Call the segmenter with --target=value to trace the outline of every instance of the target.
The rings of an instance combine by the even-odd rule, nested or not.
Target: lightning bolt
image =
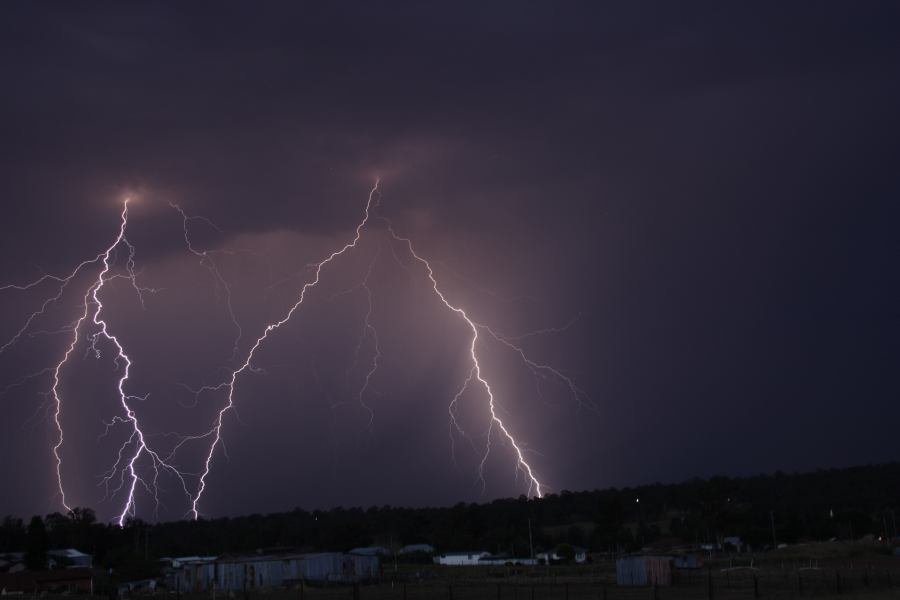
[[[232,295],[230,287],[221,273],[215,260],[216,251],[208,250],[198,250],[191,241],[189,233],[190,222],[200,221],[220,233],[223,231],[213,222],[204,216],[189,215],[177,204],[170,201],[169,205],[181,215],[183,222],[183,233],[185,245],[191,253],[200,259],[200,264],[208,270],[213,278],[217,290],[223,291],[226,308],[232,324],[236,331],[232,349],[232,360],[237,357],[239,350],[239,345],[243,335],[243,331],[235,315],[232,303]]]
[[[365,341],[371,336],[373,341],[374,353],[364,378],[363,383],[357,394],[358,403],[369,415],[367,427],[371,430],[375,415],[374,411],[364,400],[372,379],[379,367],[379,361],[382,355],[379,340],[378,332],[372,322],[374,307],[374,301],[372,291],[369,284],[375,265],[380,255],[380,245],[378,251],[370,263],[365,276],[359,287],[364,290],[367,303],[367,308],[360,337],[355,350],[353,364],[347,372],[347,379],[359,364],[361,352]]]
[[[471,332],[469,351],[472,368],[462,387],[451,402],[449,410],[452,422],[457,430],[462,432],[455,417],[455,404],[473,381],[477,381],[486,393],[490,417],[484,454],[479,465],[479,478],[484,489],[486,483],[484,477],[484,468],[490,454],[492,437],[495,426],[512,447],[516,458],[517,471],[522,473],[528,482],[528,494],[543,497],[545,486],[538,478],[533,468],[526,459],[523,445],[518,442],[498,414],[498,406],[490,383],[484,376],[477,349],[480,329],[491,332],[489,328],[473,320],[465,310],[451,303],[440,288],[432,267],[428,261],[416,252],[411,239],[398,234],[389,220],[383,219],[393,240],[404,245],[411,256],[424,267],[431,288],[445,308],[460,316]],[[523,351],[520,355],[528,360]],[[508,342],[511,347],[515,347],[512,343]],[[540,366],[535,363],[536,368]]]
[[[257,350],[268,338],[269,334],[276,331],[288,322],[305,301],[308,291],[318,285],[323,268],[345,253],[356,247],[362,235],[362,230],[368,222],[379,183],[377,180],[375,185],[370,192],[362,221],[356,226],[354,238],[339,249],[334,251],[321,261],[312,265],[313,278],[302,286],[297,301],[292,305],[283,318],[267,325],[264,330],[251,347],[244,362],[234,371],[225,383],[202,389],[209,390],[227,389],[227,401],[218,413],[210,430],[198,437],[211,437],[212,441],[200,477],[198,489],[192,503],[191,513],[195,519],[200,517],[199,504],[207,486],[206,480],[210,472],[212,461],[217,447],[222,441],[222,428],[225,415],[234,408],[234,392],[238,377],[247,370],[253,371],[252,362]]]
[[[63,404],[60,392],[61,372],[77,346],[82,325],[88,321],[96,328],[96,332],[90,335],[90,346],[98,358],[100,354],[98,343],[101,338],[112,345],[115,351],[114,363],[122,369],[117,384],[118,397],[124,416],[116,416],[107,425],[107,429],[119,423],[132,428],[129,436],[119,449],[115,463],[103,477],[102,484],[107,486],[116,473],[121,473],[119,486],[113,490],[113,494],[125,487],[126,501],[115,522],[122,526],[128,516],[136,513],[136,491],[139,483],[152,492],[159,507],[158,480],[160,469],[167,470],[179,479],[186,493],[187,489],[184,476],[177,468],[167,462],[148,445],[147,438],[130,402],[142,398],[127,394],[125,387],[130,375],[133,363],[117,336],[111,332],[108,324],[101,315],[104,308],[100,293],[110,279],[123,277],[129,281],[144,305],[143,292],[148,291],[137,284],[134,268],[134,247],[126,237],[129,199],[123,201],[118,234],[113,242],[101,256],[102,268],[86,292],[83,303],[84,311],[74,325],[72,340],[62,359],[55,367],[51,391],[55,408],[53,418],[59,437],[52,450],[56,461],[57,482],[63,506],[69,511],[62,479],[62,461],[60,450],[64,443],[64,434],[60,419]],[[128,257],[125,264],[126,275],[111,275],[113,254],[122,244],[128,249]],[[143,456],[149,457],[154,475],[152,488],[139,476],[136,465]]]
[[[303,285],[296,301],[281,319],[267,325],[251,347],[244,361],[224,382],[214,386],[205,386],[196,392],[226,390],[226,401],[208,431],[190,439],[211,438],[211,442],[200,477],[198,489],[192,504],[191,514],[197,519],[200,514],[199,506],[205,491],[217,447],[223,443],[223,419],[235,406],[235,392],[238,379],[245,371],[254,371],[253,362],[256,352],[269,336],[287,323],[306,300],[308,292],[319,284],[323,269],[341,256],[356,248],[364,230],[374,215],[385,223],[390,236],[392,255],[399,265],[409,272],[409,267],[400,258],[394,245],[402,245],[413,261],[423,267],[431,289],[444,307],[461,319],[471,333],[468,345],[468,351],[471,367],[467,377],[449,404],[451,451],[454,431],[472,441],[457,419],[457,404],[464,393],[476,383],[485,393],[490,416],[485,446],[478,469],[478,478],[485,486],[484,469],[492,449],[493,438],[498,435],[510,445],[515,456],[516,473],[523,475],[527,482],[529,495],[543,497],[546,487],[526,457],[526,446],[516,439],[510,428],[501,417],[499,404],[492,387],[482,367],[479,355],[482,333],[517,354],[536,378],[555,379],[566,385],[580,404],[586,395],[570,378],[556,368],[533,360],[516,341],[540,334],[566,331],[573,323],[561,328],[549,328],[532,332],[519,336],[504,336],[488,326],[475,320],[461,307],[450,302],[440,286],[431,263],[417,252],[411,239],[398,233],[389,219],[375,213],[380,182],[376,180],[374,187],[370,190],[363,218],[357,225],[352,239],[317,263],[306,265],[313,277]],[[372,261],[361,285],[367,296],[367,310],[351,371],[359,364],[359,356],[366,339],[371,336],[374,343],[374,353],[362,385],[357,394],[357,401],[370,415],[369,423],[370,427],[375,414],[365,401],[365,395],[378,368],[381,355],[377,331],[372,322],[375,306],[369,282],[377,257]]]
[[[72,336],[61,358],[54,366],[46,368],[17,382],[14,386],[46,373],[50,373],[51,385],[47,394],[51,408],[50,417],[56,432],[56,439],[51,448],[58,494],[62,506],[68,511],[72,510],[64,485],[62,449],[66,442],[62,418],[64,410],[64,398],[61,388],[64,370],[80,344],[87,343],[87,350],[97,358],[102,357],[101,342],[106,342],[113,347],[113,363],[121,371],[116,384],[122,414],[114,416],[105,426],[104,436],[115,426],[124,425],[130,428],[127,440],[119,447],[114,464],[102,477],[100,485],[106,486],[107,498],[125,488],[126,496],[123,508],[115,520],[121,527],[127,517],[136,511],[136,491],[139,484],[153,494],[159,508],[158,479],[161,469],[174,474],[181,482],[184,492],[188,493],[185,475],[151,448],[141,424],[131,405],[133,401],[147,399],[129,394],[126,389],[133,363],[118,337],[111,332],[109,325],[103,316],[104,307],[101,294],[107,283],[117,279],[125,279],[136,293],[141,306],[145,306],[144,293],[160,291],[138,285],[135,267],[135,248],[126,237],[130,199],[124,199],[122,206],[117,233],[110,245],[91,259],[84,260],[66,275],[45,275],[29,283],[4,285],[0,289],[26,291],[50,282],[56,283],[55,290],[42,301],[38,309],[31,313],[13,337],[0,347],[0,353],[17,343],[37,319],[46,314],[48,308],[62,299],[67,289],[89,267],[99,267],[96,276],[90,280],[79,304],[80,314],[74,322],[57,331],[32,333],[28,335],[67,332]],[[152,485],[144,481],[138,473],[138,462],[145,456],[149,458],[153,474]],[[112,272],[121,248],[126,250],[122,273]],[[118,473],[119,485],[110,492],[109,484]]]
[[[100,359],[102,347],[111,347],[117,371],[117,397],[121,412],[106,423],[102,438],[114,428],[126,427],[126,437],[101,481],[108,499],[123,494],[124,502],[114,521],[121,525],[137,512],[137,491],[143,489],[154,498],[157,513],[160,507],[159,478],[163,472],[175,476],[190,506],[188,515],[197,519],[217,451],[226,447],[223,432],[225,416],[236,409],[236,387],[244,372],[261,373],[254,363],[258,349],[299,311],[310,293],[320,283],[324,269],[356,248],[374,216],[385,224],[387,240],[393,259],[411,275],[423,271],[431,292],[449,313],[459,318],[469,333],[466,349],[469,365],[466,376],[448,404],[451,455],[455,463],[455,437],[465,437],[475,449],[475,443],[458,420],[459,399],[474,390],[484,397],[489,418],[477,476],[484,490],[486,465],[496,441],[500,440],[512,448],[516,476],[521,475],[527,483],[527,494],[542,498],[547,488],[528,459],[528,447],[515,437],[480,357],[486,343],[496,344],[515,354],[536,379],[540,394],[542,381],[553,380],[567,387],[579,404],[594,407],[573,380],[555,367],[532,359],[519,342],[536,335],[565,332],[577,319],[561,327],[551,327],[515,336],[503,334],[472,317],[468,311],[450,300],[435,275],[434,264],[417,251],[411,238],[399,234],[390,220],[378,213],[380,194],[378,179],[370,190],[361,221],[357,224],[352,238],[316,263],[306,265],[307,278],[296,299],[281,319],[268,323],[247,350],[243,360],[221,383],[192,390],[197,398],[204,393],[225,391],[225,400],[208,429],[192,435],[164,433],[164,437],[177,436],[177,442],[165,456],[154,448],[134,409],[134,402],[147,399],[127,392],[133,361],[104,317],[103,290],[114,279],[125,279],[134,290],[143,307],[145,292],[158,291],[138,285],[134,259],[135,249],[126,236],[129,213],[129,199],[123,202],[117,234],[106,249],[63,275],[44,275],[29,283],[0,286],[0,290],[28,291],[52,282],[54,288],[9,340],[0,346],[0,355],[27,335],[68,333],[72,336],[59,362],[3,389],[0,393],[49,372],[52,382],[48,396],[57,437],[52,447],[59,496],[64,509],[71,511],[63,480],[62,449],[66,443],[62,421],[64,402],[61,386],[64,371],[79,346],[86,343],[86,349]],[[357,289],[365,291],[366,309],[352,364],[346,378],[360,365],[363,348],[370,339],[373,350],[355,397],[358,405],[369,414],[368,426],[371,430],[375,415],[367,400],[383,354],[374,320],[376,305],[370,282],[381,251],[381,244]],[[184,241],[189,252],[208,270],[221,294],[236,333],[231,358],[237,358],[243,333],[233,310],[230,288],[214,257],[219,251],[201,249],[191,241],[190,229],[193,222],[202,222],[220,232],[212,220],[187,214],[178,204],[170,204],[181,216]],[[82,295],[78,319],[57,331],[31,332],[32,325],[54,304],[60,301],[74,280],[93,267],[99,269]],[[199,473],[183,472],[174,462],[176,454],[189,442],[208,441]],[[197,478],[194,493],[190,493],[187,478]],[[117,257],[122,249],[126,250],[124,262]],[[398,248],[409,258],[401,261]],[[149,469],[150,477],[142,476]]]
[[[102,252],[92,259],[86,260],[77,265],[69,274],[61,276],[46,274],[36,280],[26,284],[8,284],[0,287],[0,291],[12,290],[25,291],[35,288],[48,281],[53,281],[58,284],[56,293],[46,298],[38,309],[30,314],[17,332],[0,347],[0,354],[17,343],[28,330],[34,321],[45,314],[47,309],[61,299],[70,282],[75,279],[84,268],[98,263],[104,257]]]

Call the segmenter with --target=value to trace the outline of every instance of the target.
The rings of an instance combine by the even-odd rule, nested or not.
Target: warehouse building
[[[308,554],[290,553],[223,556],[212,559],[208,557],[189,557],[185,559],[174,559],[171,572],[175,589],[184,592],[205,592],[214,590],[239,591],[289,587],[303,582],[324,583],[347,583],[373,581],[379,578],[381,571],[379,557],[328,552]]]

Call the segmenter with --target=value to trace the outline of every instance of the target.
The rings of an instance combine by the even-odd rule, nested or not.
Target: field
[[[441,567],[433,565],[395,565],[385,562],[381,582],[361,585],[306,585],[283,589],[187,594],[158,592],[155,596],[135,596],[128,600],[334,600],[738,600],[805,598],[847,598],[853,600],[900,599],[900,557],[892,556],[885,547],[868,544],[828,543],[795,546],[774,552],[752,556],[747,554],[707,559],[703,568],[676,574],[672,585],[656,587],[620,587],[615,584],[615,559],[598,557],[590,564],[581,566],[497,567]],[[76,596],[59,596],[57,600],[76,600]],[[54,600],[45,594],[43,600]]]

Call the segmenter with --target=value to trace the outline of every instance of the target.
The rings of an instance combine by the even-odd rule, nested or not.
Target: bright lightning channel
[[[517,440],[499,413],[499,406],[492,387],[483,370],[478,351],[482,332],[518,355],[536,377],[561,381],[567,386],[581,406],[586,396],[571,379],[555,368],[532,360],[521,347],[515,344],[516,340],[543,333],[563,331],[569,327],[540,330],[516,337],[503,336],[488,326],[473,320],[464,309],[450,302],[440,287],[431,264],[417,252],[411,239],[398,234],[390,220],[375,213],[380,182],[376,180],[374,187],[370,190],[363,218],[356,227],[354,238],[319,262],[311,264],[312,278],[302,286],[297,300],[280,320],[270,323],[252,345],[243,363],[221,384],[201,387],[196,393],[226,390],[227,398],[209,430],[202,434],[185,439],[212,439],[200,477],[198,489],[192,503],[191,514],[199,519],[201,500],[208,486],[207,482],[217,447],[224,442],[222,432],[225,415],[235,407],[235,390],[238,377],[246,371],[254,371],[253,362],[256,352],[271,334],[287,323],[303,304],[309,291],[319,283],[323,269],[338,258],[356,248],[364,230],[374,215],[386,223],[391,239],[391,251],[396,261],[405,269],[409,270],[396,253],[394,243],[402,245],[415,262],[424,267],[430,287],[445,308],[460,317],[472,334],[467,349],[472,365],[467,378],[453,398],[448,408],[451,424],[451,445],[454,430],[471,440],[458,423],[456,408],[460,398],[475,381],[485,391],[490,416],[485,447],[478,469],[478,477],[484,487],[484,469],[491,452],[493,436],[499,435],[511,445],[516,459],[516,472],[522,474],[528,482],[528,495],[543,497],[546,487],[526,457],[526,447]],[[381,355],[377,331],[371,322],[374,306],[371,290],[368,283],[376,260],[372,260],[362,285],[367,295],[368,307],[352,370],[358,363],[360,349],[366,337],[372,335],[375,346],[375,353],[358,396],[358,403],[370,413],[370,426],[375,414],[363,399],[377,368]]]
[[[488,405],[491,417],[483,456],[479,466],[479,480],[485,485],[484,468],[490,454],[492,434],[496,425],[513,448],[517,461],[517,469],[522,472],[528,482],[528,494],[542,498],[544,487],[525,457],[523,448],[497,413],[496,401],[490,384],[483,374],[477,351],[477,346],[479,339],[479,330],[488,328],[473,321],[463,309],[450,303],[439,287],[430,263],[416,252],[410,238],[404,237],[396,232],[391,222],[386,220],[390,234],[394,240],[405,245],[410,255],[425,267],[428,279],[434,292],[446,308],[460,316],[472,332],[469,348],[469,352],[473,367],[463,386],[453,399],[449,412],[456,428],[462,432],[455,418],[453,407],[474,379],[483,387],[488,399]]]
[[[223,417],[234,407],[234,391],[238,376],[248,370],[252,371],[252,361],[257,350],[271,333],[287,323],[304,302],[308,290],[316,286],[320,280],[322,269],[338,257],[355,248],[361,237],[364,226],[368,223],[375,195],[378,190],[378,181],[370,192],[366,206],[364,218],[355,228],[355,237],[341,248],[333,252],[323,260],[312,265],[313,279],[302,286],[298,299],[291,307],[283,318],[266,326],[263,333],[251,347],[244,362],[234,371],[226,382],[217,386],[205,386],[201,391],[227,389],[227,403],[218,413],[211,429],[206,433],[198,437],[211,437],[212,441],[200,477],[198,489],[192,503],[191,513],[195,519],[200,517],[199,504],[207,486],[206,481],[210,471],[215,450],[222,440]]]
[[[119,448],[114,463],[101,479],[109,498],[125,489],[125,502],[115,520],[120,526],[137,511],[136,494],[139,486],[155,499],[157,513],[160,505],[158,478],[163,470],[176,476],[190,505],[189,515],[196,519],[200,516],[200,506],[217,448],[224,443],[222,432],[225,415],[235,407],[235,389],[239,376],[246,371],[259,372],[252,364],[257,351],[270,335],[287,323],[303,304],[309,291],[318,285],[324,268],[357,246],[373,215],[386,224],[391,252],[397,263],[411,274],[411,266],[401,260],[394,245],[402,247],[414,263],[423,267],[431,290],[446,309],[460,318],[470,332],[467,350],[471,366],[464,381],[449,403],[451,454],[455,462],[454,431],[475,447],[473,440],[462,428],[457,418],[458,401],[475,384],[484,391],[490,416],[484,448],[478,468],[478,478],[485,487],[484,471],[496,436],[510,444],[515,456],[516,473],[525,476],[528,495],[543,497],[546,488],[527,459],[525,446],[517,440],[500,415],[498,399],[482,367],[479,352],[484,335],[515,353],[536,378],[540,394],[540,380],[553,379],[566,385],[579,404],[595,408],[572,380],[554,367],[533,361],[516,342],[530,336],[567,330],[574,321],[564,327],[538,330],[519,336],[506,336],[475,320],[461,307],[450,302],[440,286],[431,263],[417,252],[411,239],[398,233],[389,219],[377,214],[380,181],[376,181],[368,196],[363,218],[357,225],[352,239],[317,263],[307,266],[313,276],[301,287],[297,300],[280,320],[268,324],[249,349],[243,362],[220,384],[200,388],[196,393],[226,390],[228,397],[207,431],[194,435],[179,435],[179,441],[165,457],[152,448],[131,403],[142,398],[126,392],[133,362],[103,316],[104,306],[100,296],[105,284],[114,279],[126,279],[134,289],[143,306],[145,292],[154,290],[139,286],[134,268],[135,249],[126,237],[129,200],[123,202],[117,235],[106,250],[78,265],[65,276],[45,275],[27,284],[0,286],[0,290],[26,291],[51,281],[56,284],[55,292],[46,298],[11,339],[0,345],[0,354],[18,342],[51,305],[59,301],[72,281],[89,267],[101,267],[84,294],[79,319],[56,332],[71,332],[71,340],[60,361],[54,366],[30,375],[27,379],[51,372],[52,385],[48,393],[57,437],[52,449],[59,496],[63,507],[71,512],[63,480],[63,461],[61,452],[65,439],[61,418],[64,404],[60,389],[63,370],[80,343],[87,340],[89,349],[99,359],[101,339],[115,348],[114,362],[121,370],[117,383],[118,400],[123,412],[106,423],[105,436],[114,426],[123,425],[131,429],[127,439]],[[375,350],[357,394],[357,402],[369,415],[370,429],[374,419],[374,412],[365,399],[382,357],[378,334],[373,322],[375,304],[369,283],[378,257],[376,253],[359,287],[365,291],[367,306],[360,337],[348,376],[358,365],[363,344],[371,337]],[[242,331],[232,307],[230,289],[213,256],[214,251],[197,249],[189,237],[189,225],[199,220],[219,231],[215,224],[203,217],[189,215],[178,205],[170,204],[181,216],[185,244],[189,250],[212,275],[217,288],[223,292],[227,310],[236,332],[232,357],[237,357]],[[211,439],[200,473],[183,473],[173,462],[175,454],[189,441]],[[128,249],[121,274],[112,273],[115,257],[121,247]],[[149,459],[153,479],[147,481],[138,473],[138,462]],[[185,477],[196,477],[198,481],[195,494],[189,492]]]
[[[100,351],[97,345],[101,337],[114,346],[115,352],[114,362],[117,366],[125,364],[117,383],[118,399],[125,416],[116,416],[107,426],[107,430],[113,425],[121,423],[131,427],[131,433],[119,450],[116,461],[101,481],[106,487],[116,474],[121,472],[119,486],[113,490],[113,495],[124,487],[126,491],[126,501],[115,522],[122,526],[128,516],[136,514],[136,491],[139,483],[154,495],[158,507],[158,480],[160,469],[168,470],[179,479],[185,492],[187,491],[184,475],[175,467],[167,462],[148,446],[146,437],[137,416],[128,402],[140,398],[128,394],[125,389],[133,363],[117,336],[111,333],[108,323],[101,316],[104,307],[100,295],[105,283],[116,276],[108,276],[112,266],[111,261],[114,251],[123,244],[128,250],[125,278],[129,281],[143,303],[143,292],[147,290],[138,286],[134,269],[134,248],[126,237],[129,199],[123,202],[118,235],[102,255],[102,268],[84,296],[84,311],[75,324],[72,340],[61,361],[56,365],[53,376],[52,395],[55,407],[53,418],[57,428],[58,439],[53,449],[56,465],[57,481],[63,506],[69,510],[62,481],[62,459],[59,452],[64,443],[64,434],[60,419],[62,408],[62,399],[59,389],[61,372],[78,344],[80,328],[88,319],[98,330],[90,336],[90,346],[99,358]],[[137,472],[136,463],[145,455],[150,458],[153,472],[153,487],[144,481]]]
[[[100,268],[95,278],[91,279],[80,304],[81,312],[77,320],[56,332],[71,332],[71,339],[59,362],[24,379],[50,373],[52,383],[47,394],[50,402],[51,418],[56,431],[56,440],[51,449],[58,493],[61,504],[68,512],[72,510],[63,480],[63,459],[61,451],[66,442],[62,421],[64,398],[61,391],[62,373],[79,344],[87,341],[89,350],[97,359],[101,357],[100,340],[110,343],[116,351],[112,362],[121,370],[116,386],[122,414],[114,416],[105,426],[104,437],[116,425],[126,425],[131,431],[126,440],[119,448],[113,466],[103,474],[100,484],[106,491],[106,498],[126,489],[126,500],[115,520],[121,527],[129,515],[136,513],[136,492],[139,485],[153,495],[159,508],[158,479],[161,470],[172,473],[180,481],[183,492],[190,498],[184,474],[150,447],[140,422],[130,403],[144,398],[128,394],[126,387],[133,363],[117,336],[112,333],[106,320],[102,315],[104,308],[101,293],[108,282],[115,279],[126,279],[144,307],[144,293],[159,291],[138,285],[134,259],[135,249],[126,236],[130,199],[124,199],[117,234],[109,246],[93,258],[81,262],[65,276],[45,275],[25,285],[3,285],[0,291],[10,289],[25,291],[50,281],[57,283],[55,292],[44,299],[39,308],[28,316],[22,326],[10,340],[0,347],[0,353],[17,343],[37,319],[45,314],[48,308],[61,300],[68,287],[83,271],[92,266]],[[138,473],[138,462],[145,456],[150,459],[154,478],[148,483]],[[123,267],[124,273],[111,273],[118,253],[123,246],[127,252]],[[118,474],[118,486],[113,480]],[[116,486],[110,491],[111,484]]]

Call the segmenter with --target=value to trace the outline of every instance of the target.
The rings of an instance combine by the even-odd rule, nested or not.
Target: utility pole
[[[774,510],[770,510],[770,520],[772,532],[773,544],[773,549],[777,549],[777,542],[775,525],[774,514]]]
[[[528,521],[529,544],[530,548],[530,558],[534,560],[534,550],[533,545],[532,530],[531,519],[529,516]]]
[[[397,556],[397,552],[394,547],[393,540],[393,533],[390,538],[390,547],[393,559],[394,565],[394,571],[396,575],[398,569]]]

